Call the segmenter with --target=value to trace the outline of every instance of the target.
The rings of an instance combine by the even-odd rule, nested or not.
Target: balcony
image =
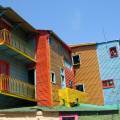
[[[68,88],[63,88],[65,89],[60,89],[59,92],[60,104],[62,105],[66,105],[64,106],[70,107],[75,104],[84,103],[86,101],[87,97],[87,93],[79,91],[74,89]]]
[[[34,52],[33,52],[28,48],[26,46],[24,43],[25,42],[21,42],[15,39],[13,41],[11,32],[7,31],[9,30],[3,29],[1,30],[0,31],[0,45],[5,45],[4,48],[5,49],[0,49],[1,50],[3,50],[5,52],[8,48],[10,49],[13,51],[11,53],[14,57],[16,54],[16,57],[20,58],[21,56],[21,59],[25,59],[25,58],[30,61],[36,62],[34,58],[35,58],[35,56]],[[10,54],[10,50],[9,51]]]
[[[34,85],[29,84],[20,80],[15,79],[5,75],[1,74],[0,75],[0,94],[4,94],[5,95],[14,97],[22,99],[31,101],[35,102],[35,89]]]

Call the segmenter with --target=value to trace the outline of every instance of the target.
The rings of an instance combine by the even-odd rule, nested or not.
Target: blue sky
[[[120,39],[120,0],[0,0],[0,4],[4,6],[8,6],[13,8],[19,14],[32,25],[37,28],[40,29],[51,29],[58,34],[59,37],[67,43],[69,44],[73,44],[89,42],[101,42],[107,40],[107,41],[116,39]],[[105,38],[104,36],[105,33]]]

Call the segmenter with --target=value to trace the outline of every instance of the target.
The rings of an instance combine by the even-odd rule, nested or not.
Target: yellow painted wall
[[[80,66],[79,68],[75,68],[75,76],[76,84],[83,83],[84,83],[85,87],[85,92],[89,93],[88,94],[88,98],[86,102],[87,103],[92,104],[103,105],[104,102],[103,99],[102,85],[100,79],[99,69],[97,56],[96,49],[96,45],[88,45],[84,46],[71,47],[72,49],[72,54],[78,54],[80,55],[80,59],[81,61]]]
[[[59,105],[60,103],[58,93],[58,91],[61,87],[61,82],[60,69],[63,68],[64,70],[64,59],[66,59],[66,60],[71,62],[70,52],[69,54],[69,52],[59,40],[53,37],[49,38],[51,39],[50,44],[50,70],[53,72],[55,72],[56,80],[56,84],[52,84],[51,82],[52,86],[52,94],[53,98],[52,96],[53,101],[53,105]]]

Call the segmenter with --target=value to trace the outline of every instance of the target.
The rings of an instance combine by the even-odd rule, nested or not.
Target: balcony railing
[[[68,107],[69,107],[76,104],[84,103],[87,99],[87,93],[79,91],[74,89],[68,88],[63,88],[65,89],[60,89],[59,92],[60,104],[64,105]]]
[[[34,85],[29,84],[24,82],[20,80],[15,79],[5,75],[1,74],[0,75],[0,92],[7,93],[11,95],[16,97],[25,99],[33,101],[35,100],[35,89]]]
[[[34,56],[34,52],[33,52],[27,47],[26,46],[24,42],[21,42],[15,39],[13,41],[11,32],[7,31],[9,30],[3,29],[1,30],[0,31],[0,45],[5,43],[5,44],[9,45],[22,52],[25,54],[26,54],[34,59],[35,55]]]

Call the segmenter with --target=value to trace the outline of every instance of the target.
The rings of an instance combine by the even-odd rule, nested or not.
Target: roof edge
[[[73,48],[74,47],[78,47],[85,46],[89,46],[96,45],[96,43],[80,43],[82,44],[77,44],[69,45],[69,47]]]

